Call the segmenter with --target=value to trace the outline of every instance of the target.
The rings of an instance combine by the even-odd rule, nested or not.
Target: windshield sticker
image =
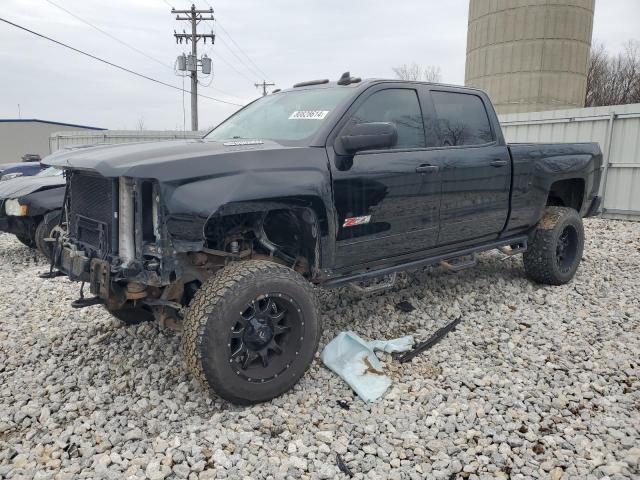
[[[242,140],[240,141],[234,141],[224,142],[223,145],[226,146],[241,146],[256,145],[260,145],[264,143],[263,141],[259,140]]]
[[[290,115],[289,119],[297,119],[318,120],[323,120],[329,113],[329,111],[319,110],[311,110],[307,111],[295,111]]]

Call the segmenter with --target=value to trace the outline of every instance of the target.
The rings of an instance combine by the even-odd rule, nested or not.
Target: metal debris
[[[336,457],[336,462],[338,467],[341,472],[349,476],[349,477],[353,477],[353,473],[346,464],[342,457],[337,452]]]
[[[415,308],[412,304],[405,300],[404,300],[395,305],[396,309],[406,313],[409,313],[415,310]]]
[[[420,343],[412,350],[403,355],[399,359],[400,363],[405,363],[411,360],[415,357],[436,344],[441,340],[461,322],[461,317],[459,317],[452,322],[436,331],[432,336],[425,341]]]

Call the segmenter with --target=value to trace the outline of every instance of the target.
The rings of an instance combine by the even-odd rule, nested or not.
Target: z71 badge
[[[371,215],[366,215],[368,216],[363,216],[346,218],[343,224],[343,228],[356,226],[370,223]]]

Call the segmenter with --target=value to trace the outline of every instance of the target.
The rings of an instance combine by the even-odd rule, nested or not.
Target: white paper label
[[[315,110],[310,111],[295,111],[290,115],[289,119],[297,119],[318,120],[322,120],[328,115],[329,111]]]

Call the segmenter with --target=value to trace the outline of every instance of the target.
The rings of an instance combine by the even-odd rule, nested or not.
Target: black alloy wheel
[[[284,373],[299,354],[301,345],[304,337],[300,335],[305,322],[301,319],[299,307],[293,299],[287,295],[280,293],[259,296],[250,302],[244,311],[239,314],[236,323],[231,329],[229,336],[229,361],[235,369],[237,375],[251,382],[262,382],[269,381]]]
[[[566,273],[570,271],[574,263],[578,247],[578,233],[573,225],[566,225],[562,232],[558,238],[556,248],[556,259],[559,269],[562,273]]]

